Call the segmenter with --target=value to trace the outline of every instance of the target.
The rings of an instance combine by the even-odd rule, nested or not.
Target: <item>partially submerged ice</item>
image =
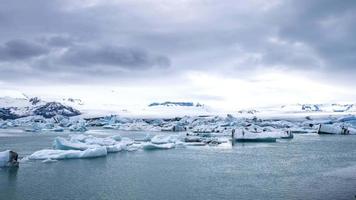
[[[156,144],[148,142],[148,143],[143,144],[143,149],[146,150],[151,150],[166,149],[171,149],[175,147],[175,143],[170,143],[160,144]]]
[[[100,138],[89,135],[71,135],[68,139],[61,137],[57,137],[54,139],[53,146],[54,149],[46,149],[34,152],[33,154],[28,157],[28,159],[37,160],[44,160],[49,159],[53,160],[62,159],[85,158],[89,158],[106,156],[109,153],[113,153],[123,151],[131,151],[138,150],[142,146],[135,145],[133,140],[126,138],[122,138],[119,136],[113,136],[104,138]]]
[[[9,150],[4,151],[0,152],[0,167],[18,167],[19,165],[18,158],[18,154],[16,152]]]
[[[349,127],[343,123],[337,123],[333,124],[320,124],[318,128],[318,134],[339,134],[343,135],[356,134],[356,129]]]

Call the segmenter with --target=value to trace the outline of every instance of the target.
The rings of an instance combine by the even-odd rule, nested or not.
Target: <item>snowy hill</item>
[[[81,112],[75,109],[70,106],[64,105],[58,102],[48,102],[44,101],[37,97],[30,98],[25,95],[17,95],[13,97],[7,95],[0,98],[0,119],[6,120],[7,119],[15,119],[28,116],[35,115],[39,115],[48,118],[58,115],[67,116],[67,117],[79,115]]]

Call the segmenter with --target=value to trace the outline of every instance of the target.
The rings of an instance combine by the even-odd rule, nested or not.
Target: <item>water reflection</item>
[[[15,183],[17,178],[17,175],[19,167],[9,167],[11,168],[7,168],[7,170],[6,170],[8,174],[8,179],[9,183]]]
[[[8,168],[4,168],[0,169],[0,185],[1,185],[0,189],[0,193],[7,199],[15,199],[16,195],[17,181],[17,176],[19,168],[17,167],[12,167]]]

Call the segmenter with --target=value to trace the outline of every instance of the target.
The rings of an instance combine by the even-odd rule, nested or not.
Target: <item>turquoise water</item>
[[[158,200],[169,199],[185,200],[192,199],[338,199],[355,199],[356,191],[356,136],[296,135],[293,140],[287,140],[266,144],[238,144],[231,148],[224,149],[220,148],[194,147],[189,148],[146,152],[142,151],[111,154],[104,158],[66,160],[53,163],[43,163],[39,161],[31,161],[22,163],[19,169],[0,169],[0,199],[25,199],[29,200],[52,199],[150,199]],[[50,147],[54,137],[61,134],[31,134],[13,130],[8,134],[10,130],[3,130],[0,134],[0,150],[11,148],[19,152],[21,156],[28,155],[34,151]],[[138,132],[120,132],[121,134],[139,138],[146,134]],[[112,131],[97,131],[92,133],[99,135],[111,135]]]

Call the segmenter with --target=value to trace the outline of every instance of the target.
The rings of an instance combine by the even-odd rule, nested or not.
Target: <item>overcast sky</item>
[[[194,101],[225,107],[240,107],[286,103],[351,102],[356,102],[356,0],[250,0],[174,0],[85,0],[81,1],[63,0],[0,0],[0,89],[14,89],[35,95],[56,95],[71,96],[104,101],[108,99],[115,102],[145,104],[151,101],[175,100]]]

